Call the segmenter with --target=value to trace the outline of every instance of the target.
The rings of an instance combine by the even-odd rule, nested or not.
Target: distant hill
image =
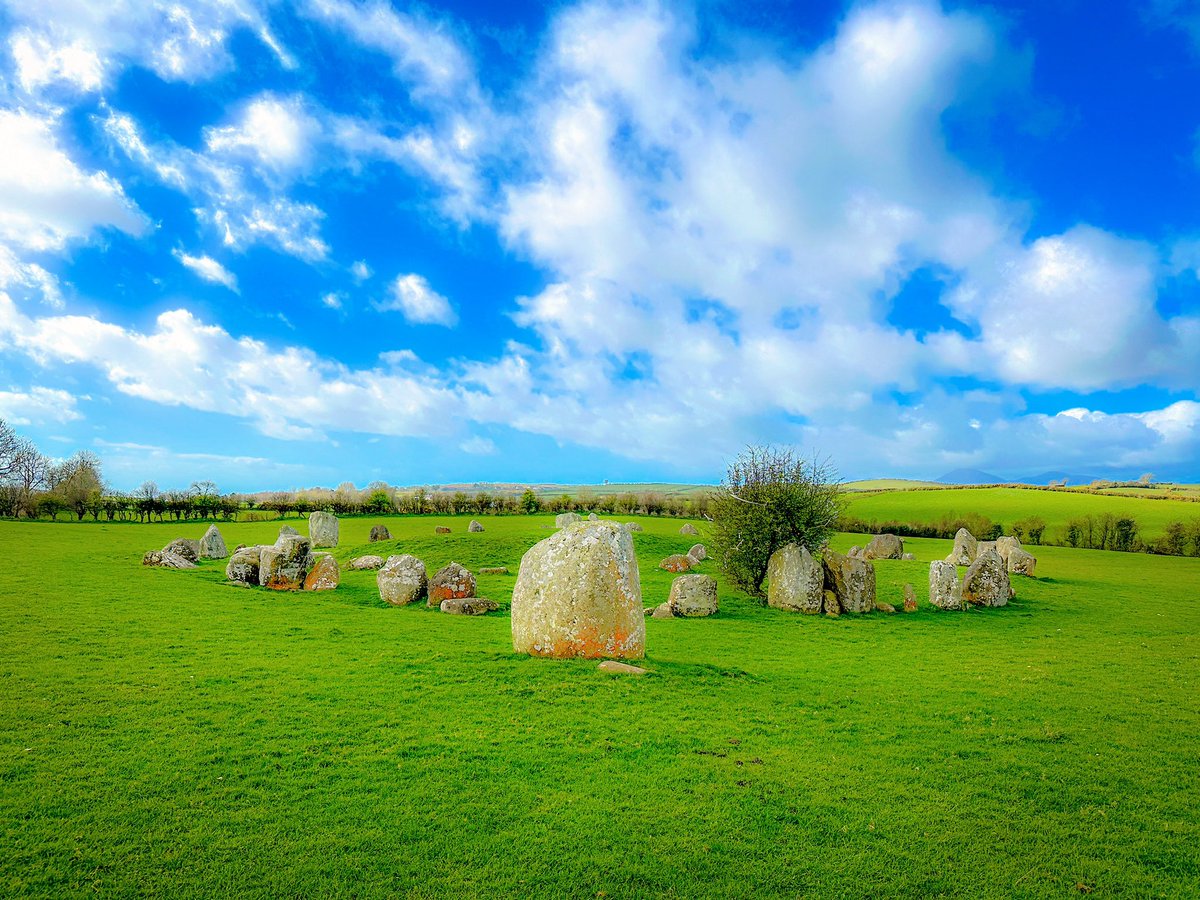
[[[943,484],[958,485],[993,484],[1005,483],[1005,479],[987,472],[977,469],[964,468],[953,470],[940,476],[935,480]]]

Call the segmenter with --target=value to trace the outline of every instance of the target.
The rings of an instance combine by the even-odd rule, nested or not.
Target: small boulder
[[[230,581],[248,585],[260,585],[260,566],[262,546],[251,546],[235,550],[226,566],[226,577]]]
[[[376,525],[371,528],[369,536],[369,542],[390,541],[392,537],[388,528],[383,525]]]
[[[916,599],[915,588],[910,582],[903,585],[903,611],[906,613],[916,612],[918,608],[917,597]]]
[[[167,568],[172,569],[188,569],[197,567],[195,563],[181,555],[167,550],[157,551],[152,550],[144,554],[142,561],[143,566]]]
[[[468,598],[447,598],[441,602],[439,608],[441,612],[454,615],[466,615],[473,616],[482,615],[499,609],[499,604],[487,598],[472,597]]]
[[[1007,560],[1007,569],[1009,573],[1030,577],[1035,577],[1035,572],[1037,560],[1033,555],[1021,548],[1017,548],[1010,551]]]
[[[576,513],[572,512],[568,512],[557,515],[555,519],[555,528],[562,529],[574,524],[581,522],[582,518]]]
[[[402,606],[410,604],[426,596],[428,586],[426,568],[423,562],[412,555],[405,554],[390,556],[387,561],[377,572],[377,583],[381,599],[388,604],[395,606]]]
[[[505,566],[499,566],[495,567],[484,567],[479,570],[479,575],[506,575],[510,574],[509,569]]]
[[[896,613],[896,608],[892,605],[881,601],[877,598],[874,607],[876,611],[892,614]]]
[[[772,608],[815,615],[821,613],[823,602],[824,574],[821,562],[815,559],[805,547],[795,543],[790,543],[772,553],[768,565],[768,603]]]
[[[667,603],[672,614],[681,617],[697,617],[710,616],[718,612],[717,582],[712,576],[696,574],[680,576],[674,579],[671,586]]]
[[[662,560],[659,565],[660,568],[673,573],[680,573],[689,571],[692,567],[692,563],[689,557],[683,554],[674,554]]]
[[[868,560],[891,559],[901,559],[903,552],[903,543],[900,537],[893,534],[879,534],[872,538],[864,550],[863,558]]]
[[[690,548],[687,555],[693,562],[693,566],[706,559],[708,555],[706,549],[703,544],[697,543]]]
[[[596,513],[592,512],[587,517],[587,521],[591,522],[595,522],[599,521],[599,517]]]
[[[435,526],[435,534],[451,534],[451,529],[446,526]]]
[[[207,559],[220,559],[228,557],[229,553],[223,537],[216,525],[211,524],[199,542],[199,557]]]
[[[643,532],[643,527],[640,523],[632,522],[626,522],[623,526],[626,531],[631,532]]]
[[[472,520],[469,524],[467,531],[471,533],[479,533],[484,532],[484,526],[476,520]]]
[[[680,528],[680,535],[698,535],[699,533],[695,526],[690,523],[687,523]]]
[[[323,511],[314,511],[309,516],[309,534],[312,547],[337,547],[339,539],[339,520],[334,514]]]
[[[1006,567],[996,550],[989,549],[982,552],[970,566],[964,576],[962,584],[962,602],[985,607],[997,607],[1006,605],[1012,594],[1011,585]]]
[[[173,540],[162,549],[162,552],[177,555],[183,558],[189,562],[194,563],[200,558],[200,541],[182,538],[178,538]]]
[[[901,559],[905,561],[916,561],[916,555],[910,552],[905,552],[901,554]]]
[[[648,670],[640,667],[618,662],[613,660],[605,660],[598,664],[598,670],[607,673],[640,676],[648,674]]]
[[[978,543],[973,535],[965,528],[960,528],[957,532],[954,539],[954,546],[951,554],[947,556],[946,561],[955,565],[969,565],[975,558],[977,551]]]
[[[429,582],[427,606],[438,608],[443,600],[473,598],[476,590],[476,579],[466,568],[455,562],[452,562],[437,572]]]
[[[963,606],[961,585],[958,578],[956,565],[950,561],[936,560],[930,563],[929,580],[929,601],[934,607],[944,610],[961,610]]]
[[[340,570],[337,562],[332,555],[322,554],[317,557],[315,562],[305,578],[303,589],[307,591],[324,591],[336,589],[340,583]]]
[[[379,569],[383,566],[385,561],[381,556],[375,555],[364,555],[350,560],[347,567],[352,570],[375,570]]]
[[[651,614],[651,618],[660,619],[666,619],[673,618],[674,614],[671,609],[669,602],[664,602],[652,610]]]
[[[298,590],[302,588],[311,558],[311,547],[309,539],[298,535],[281,535],[274,545],[262,548],[260,556],[259,584],[273,590]]]
[[[842,555],[832,551],[827,551],[823,556],[824,578],[825,587],[834,591],[841,612],[856,613],[866,613],[874,610],[876,597],[876,581],[874,568],[871,562]]]
[[[851,558],[858,559],[864,559],[864,549],[859,545],[852,545],[845,555]]]
[[[298,536],[300,533],[294,527],[284,524],[286,525],[281,526],[277,539],[286,536]]]

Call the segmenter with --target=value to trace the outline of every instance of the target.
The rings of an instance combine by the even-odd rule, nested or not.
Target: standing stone
[[[472,598],[447,598],[440,603],[440,611],[447,614],[477,616],[499,609],[499,604],[487,598],[470,597]]]
[[[468,528],[468,532],[475,533],[479,533],[484,532],[484,526],[476,520],[472,520],[469,524]]]
[[[383,525],[376,525],[371,528],[369,538],[369,542],[389,541],[392,537],[388,528]]]
[[[692,566],[692,561],[687,555],[681,554],[674,554],[664,559],[660,562],[659,567],[669,572],[676,573],[686,572],[690,570]]]
[[[323,591],[336,589],[340,582],[340,570],[337,562],[331,554],[320,554],[305,579],[303,589],[307,591]]]
[[[577,514],[573,512],[568,512],[557,515],[555,519],[555,528],[562,529],[574,524],[581,522],[582,518]]]
[[[1012,594],[1011,584],[1004,562],[995,550],[987,550],[979,555],[964,575],[962,587],[962,598],[965,603],[988,607],[997,607],[1006,605]]]
[[[1036,559],[1033,555],[1021,548],[1010,550],[1007,560],[1007,569],[1010,574],[1016,574],[1035,578]]]
[[[795,543],[789,543],[773,553],[769,560],[767,573],[769,606],[782,610],[816,615],[821,612],[823,601],[824,575],[822,564],[811,555],[807,548]]]
[[[903,542],[899,537],[893,534],[882,534],[874,536],[864,550],[862,558],[867,560],[886,559],[901,559],[903,552]]]
[[[298,590],[302,588],[308,569],[311,548],[309,539],[298,535],[282,535],[273,546],[262,548],[260,559],[259,584],[272,590]]]
[[[166,550],[158,551],[151,550],[145,553],[142,560],[142,566],[167,568],[172,569],[188,569],[197,567],[195,563],[178,554]]]
[[[929,582],[929,602],[938,609],[947,610],[959,610],[963,609],[961,586],[958,578],[956,565],[948,561],[937,560],[930,563]]]
[[[1014,536],[1001,536],[996,540],[995,545],[996,551],[1007,564],[1010,553],[1014,550],[1022,550],[1019,539]]]
[[[438,608],[443,600],[470,598],[475,597],[476,579],[466,568],[455,562],[452,562],[437,572],[428,584],[428,597],[427,606]]]
[[[435,526],[435,534],[451,534],[451,529],[446,526]]]
[[[875,610],[876,592],[876,581],[874,568],[871,562],[860,559],[856,559],[827,550],[823,557],[825,587],[834,590],[841,612],[856,613],[866,613]]]
[[[681,617],[699,617],[714,615],[718,610],[717,581],[709,575],[681,575],[673,580],[668,597],[668,606],[673,615]]]
[[[955,535],[953,551],[945,560],[955,565],[968,565],[975,559],[978,545],[973,535],[965,528],[960,528]]]
[[[284,524],[286,525],[281,526],[278,537],[291,536],[297,536],[300,534],[294,527]]]
[[[703,544],[697,543],[690,548],[687,555],[692,561],[694,565],[706,559],[708,555],[706,549]]]
[[[918,604],[914,586],[910,583],[905,583],[903,587],[903,611],[906,613],[916,612],[918,608]]]
[[[220,559],[228,557],[229,553],[223,537],[216,525],[212,523],[206,531],[199,543],[199,557],[207,559]]]
[[[178,538],[173,540],[162,549],[162,553],[177,555],[194,564],[200,557],[200,541],[182,538]]]
[[[376,570],[382,567],[385,561],[381,556],[375,555],[366,555],[349,560],[348,567],[352,570]]]
[[[680,528],[680,535],[698,535],[699,533],[695,526],[690,523],[687,523]]]
[[[337,547],[339,538],[339,522],[336,516],[331,513],[323,511],[315,511],[309,515],[309,535],[313,547]]]
[[[402,606],[410,604],[426,596],[427,592],[427,576],[425,564],[411,554],[389,556],[387,562],[377,571],[377,583],[381,599],[388,604],[395,606]]]
[[[980,555],[988,551],[997,552],[997,545],[996,541],[978,541],[974,558],[974,559],[978,559]]]
[[[252,585],[260,585],[260,562],[263,546],[252,546],[236,550],[230,558],[226,568],[226,576],[229,581]]]
[[[645,624],[637,559],[630,534],[614,522],[599,522],[570,526],[533,546],[524,554],[512,596],[511,614],[514,651],[521,653],[559,658],[582,657],[644,658],[645,649]]]

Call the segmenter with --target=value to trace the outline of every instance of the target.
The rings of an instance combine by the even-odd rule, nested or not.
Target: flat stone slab
[[[648,670],[640,667],[619,662],[612,660],[604,660],[598,666],[598,670],[606,673],[634,675],[639,676],[648,674]]]

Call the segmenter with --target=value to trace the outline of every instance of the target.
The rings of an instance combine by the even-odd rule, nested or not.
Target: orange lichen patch
[[[620,628],[613,629],[611,633],[604,633],[595,627],[581,628],[577,634],[557,638],[548,646],[534,646],[531,651],[536,655],[554,658],[644,658],[644,648],[640,642],[630,640],[633,634]]]
[[[676,554],[666,558],[661,562],[659,567],[669,572],[675,573],[688,572],[692,567],[692,563],[688,556],[681,554]]]
[[[264,586],[269,589],[274,590],[288,590],[293,591],[301,589],[302,585],[296,580],[280,577],[271,577]]]

